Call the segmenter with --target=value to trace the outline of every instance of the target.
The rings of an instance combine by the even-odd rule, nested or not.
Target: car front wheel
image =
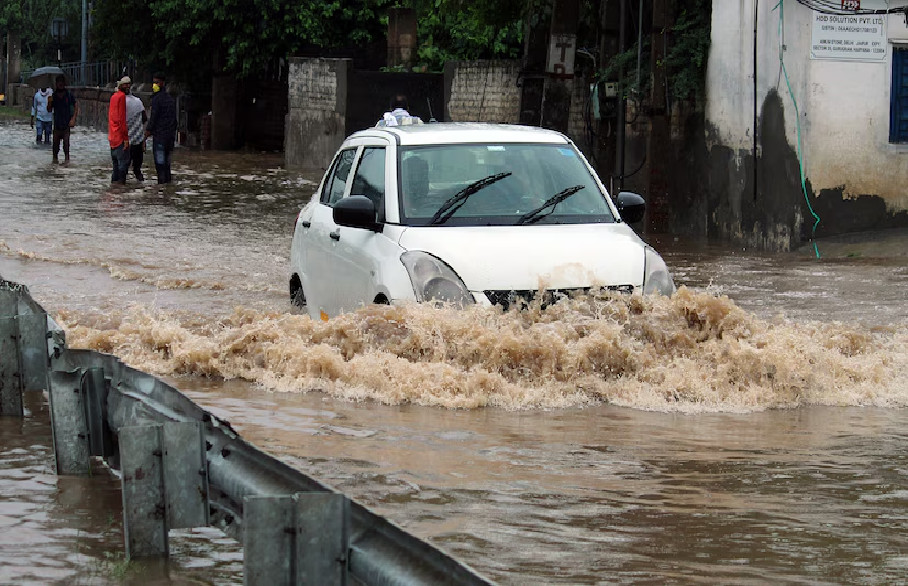
[[[296,307],[301,308],[305,307],[306,303],[306,300],[302,285],[298,276],[294,275],[290,281],[290,296],[291,304]]]

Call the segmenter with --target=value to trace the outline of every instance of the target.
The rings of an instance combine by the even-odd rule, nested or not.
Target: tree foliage
[[[529,4],[524,0],[493,0],[483,3],[461,0],[335,0],[293,3],[280,0],[96,0],[94,13],[95,31],[99,50],[110,57],[134,58],[176,71],[190,72],[185,63],[205,71],[217,56],[224,69],[245,78],[262,71],[277,59],[319,48],[330,49],[362,47],[384,38],[387,31],[387,10],[393,6],[412,8],[417,12],[419,45],[418,60],[429,69],[439,70],[448,59],[515,58],[520,54],[524,11]]]
[[[705,91],[705,79],[711,36],[711,0],[685,0],[681,5],[680,13],[672,29],[672,44],[666,56],[664,64],[668,72],[672,95],[679,99],[702,99]]]
[[[326,48],[367,43],[385,33],[381,19],[393,0],[328,0],[320,2],[287,2],[283,0],[114,0],[96,0],[95,24],[98,37],[103,39],[104,48],[122,58],[138,53],[159,67],[166,65],[170,70],[186,70],[188,64],[207,70],[216,59],[220,67],[241,77],[248,77],[266,69],[277,59],[289,56],[312,46]],[[134,31],[123,30],[123,22],[135,23]],[[141,37],[133,36],[139,30]]]
[[[0,0],[0,33],[12,33],[20,36],[21,42],[23,69],[29,69],[57,62],[56,50],[58,47],[64,50],[63,60],[75,59],[74,53],[79,50],[81,30],[80,4],[64,0]],[[60,18],[67,22],[69,32],[59,45],[52,36],[51,27],[54,18]]]
[[[412,0],[406,4],[417,11],[419,45],[418,56],[421,63],[431,70],[440,71],[446,61],[503,58],[519,58],[522,49],[523,25],[526,8],[531,4],[523,0],[490,0],[486,2],[459,0]]]
[[[676,13],[673,26],[666,31],[667,49],[665,56],[656,66],[663,68],[671,97],[680,100],[702,100],[704,96],[706,71],[711,35],[711,0],[678,0],[675,5]],[[652,86],[651,54],[650,39],[644,34],[640,58],[640,77],[637,76],[638,44],[636,40],[629,49],[616,55],[601,69],[599,77],[604,80],[617,81],[619,91],[623,96],[639,99],[648,94]]]

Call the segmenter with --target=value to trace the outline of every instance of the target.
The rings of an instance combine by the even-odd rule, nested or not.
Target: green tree
[[[17,34],[21,39],[22,69],[30,69],[56,62],[56,44],[51,34],[51,25],[55,17],[66,20],[70,32],[60,47],[64,50],[63,60],[76,60],[78,56],[77,50],[80,40],[81,22],[80,5],[71,1],[61,0],[1,0],[0,5],[0,32]]]
[[[419,47],[418,52],[419,60],[431,70],[440,71],[446,61],[503,58],[512,59],[520,56],[522,48],[523,24],[527,9],[532,3],[525,0],[490,0],[486,2],[459,0],[412,0],[403,4],[417,11]]]
[[[278,58],[290,56],[305,50],[360,47],[384,38],[387,31],[387,9],[395,5],[413,8],[417,11],[420,43],[419,60],[438,71],[448,59],[515,58],[520,56],[523,18],[529,4],[524,0],[494,0],[484,4],[464,0],[334,0],[294,3],[281,0],[95,0],[93,16],[94,22],[93,37],[100,53],[112,58],[135,58],[147,67],[162,67],[196,76],[208,70],[215,56],[220,57],[224,68],[243,78],[263,71]]]
[[[711,36],[711,0],[677,0],[674,5],[674,23],[667,31],[667,51],[664,59],[656,66],[664,68],[671,97],[675,99],[700,101],[704,98],[706,70]],[[637,40],[625,51],[614,56],[602,69],[599,76],[603,80],[618,81],[619,92],[624,96],[639,99],[649,93],[652,85],[650,62],[650,32],[645,25],[640,64],[640,77],[635,76],[638,59]],[[618,74],[623,71],[623,78]]]
[[[668,73],[672,95],[676,98],[702,100],[705,94],[706,69],[711,38],[711,0],[684,0],[679,3],[679,13],[672,30],[672,44],[666,56],[665,63]]]
[[[112,58],[144,55],[143,62],[158,67],[196,73],[209,67],[216,56],[223,60],[223,68],[244,78],[265,70],[274,61],[313,46],[326,48],[367,43],[385,34],[382,19],[392,0],[354,0],[292,3],[283,0],[109,0],[97,0],[95,12],[95,37]],[[123,22],[131,23],[130,27],[122,27]]]
[[[118,59],[136,59],[151,68],[165,63],[156,63],[162,60],[164,44],[156,30],[151,8],[146,0],[94,0],[92,12],[92,40],[95,52],[105,58]]]

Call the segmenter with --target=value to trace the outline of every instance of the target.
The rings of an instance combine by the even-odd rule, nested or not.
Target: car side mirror
[[[375,206],[372,200],[364,196],[358,195],[355,195],[342,199],[336,202],[333,207],[333,219],[336,224],[348,227],[366,229],[374,231],[379,231],[381,227],[376,221],[376,211]]]
[[[642,196],[633,192],[623,191],[618,194],[616,202],[619,212],[623,220],[628,223],[634,223],[643,219],[645,211],[645,201]]]

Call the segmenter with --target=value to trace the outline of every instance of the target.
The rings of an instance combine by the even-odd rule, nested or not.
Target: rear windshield
[[[614,216],[588,167],[571,145],[557,144],[458,144],[449,145],[401,147],[399,173],[401,222],[410,225],[505,225],[615,222]]]

